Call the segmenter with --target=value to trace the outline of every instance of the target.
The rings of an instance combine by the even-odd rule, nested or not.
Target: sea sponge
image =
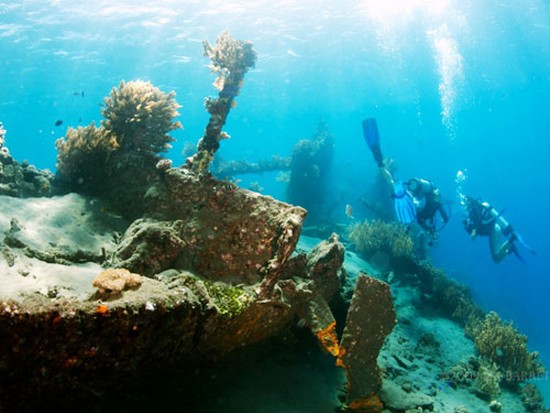
[[[502,322],[499,316],[496,312],[491,312],[486,315],[484,320],[473,327],[473,333],[476,348],[481,356],[494,363],[503,370],[504,378],[509,384],[518,383],[540,376],[544,371],[542,364],[538,359],[538,353],[534,352],[530,353],[527,348],[527,337],[519,333],[512,323]]]
[[[125,290],[138,288],[142,283],[140,274],[132,273],[126,269],[122,268],[112,268],[100,272],[93,282],[93,286],[98,289],[99,294],[103,294],[116,295]]]

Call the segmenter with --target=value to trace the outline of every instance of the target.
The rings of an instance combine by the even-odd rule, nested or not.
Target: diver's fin
[[[368,118],[363,120],[362,124],[363,130],[363,135],[366,142],[379,168],[383,168],[383,156],[381,152],[379,134],[376,119],[374,118]]]
[[[527,263],[524,258],[520,255],[515,246],[512,246],[511,250],[514,254],[518,260],[525,264]]]
[[[525,248],[532,254],[536,255],[536,251],[529,246],[524,240],[522,236],[516,232],[515,235],[516,238],[524,248]]]
[[[406,225],[410,224],[416,220],[416,208],[412,198],[406,191],[403,184],[400,182],[394,183],[394,206],[396,214],[397,220],[401,223]]]

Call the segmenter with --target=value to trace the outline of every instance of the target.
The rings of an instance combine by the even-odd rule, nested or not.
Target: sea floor
[[[324,352],[307,329],[297,327],[285,337],[280,337],[236,351],[221,364],[187,369],[176,369],[153,373],[143,372],[143,377],[136,377],[137,388],[132,387],[127,394],[109,395],[80,407],[83,412],[169,412],[218,413],[222,412],[257,413],[326,413],[339,411],[345,396],[346,379],[344,370],[336,366],[334,358]],[[388,412],[432,411],[446,413],[489,412],[491,398],[476,391],[473,381],[458,384],[452,378],[453,367],[476,356],[474,345],[464,334],[463,328],[451,320],[441,317],[425,304],[421,292],[416,286],[388,277],[388,271],[382,273],[348,249],[345,254],[345,267],[351,284],[360,271],[390,282],[398,323],[387,339],[379,357],[379,363],[384,373],[382,396]],[[99,222],[105,220],[106,213],[99,208],[94,213],[84,213],[90,209],[80,198],[70,195],[62,198],[23,200],[0,196],[5,213],[0,218],[0,229],[6,234],[13,233],[31,249],[47,250],[46,246],[63,250],[75,245],[92,250],[111,241],[108,231],[103,231]],[[93,291],[91,280],[100,267],[96,264],[67,269],[59,264],[51,264],[27,257],[23,254],[15,261],[21,264],[10,266],[3,260],[0,266],[0,289],[3,295],[14,297],[22,291],[48,293],[54,288],[57,295],[88,297]],[[504,389],[497,398],[503,413],[526,413],[519,395]],[[322,240],[302,235],[297,250],[308,251]],[[335,314],[340,330],[344,323],[345,312]]]
[[[346,377],[343,369],[335,366],[334,358],[323,352],[308,330],[297,328],[288,335],[236,351],[222,363],[215,366],[204,366],[193,371],[169,371],[158,377],[144,377],[144,385],[138,394],[131,394],[88,406],[86,411],[95,412],[177,412],[210,413],[230,412],[249,413],[333,413],[339,411],[345,398]],[[450,320],[429,312],[423,306],[420,294],[416,288],[395,283],[390,284],[398,317],[398,323],[387,339],[379,357],[379,363],[384,373],[382,396],[386,401],[386,412],[398,412],[483,413],[492,411],[489,406],[492,398],[479,393],[472,385],[464,384],[456,385],[456,380],[450,380],[454,366],[475,356],[475,349],[472,341],[465,337],[462,327]],[[496,399],[501,405],[501,413],[522,413],[526,411],[518,394],[504,390]],[[354,278],[360,270],[375,276],[379,275],[369,264],[348,250],[345,262],[349,277]],[[308,250],[321,240],[303,236],[298,249]]]

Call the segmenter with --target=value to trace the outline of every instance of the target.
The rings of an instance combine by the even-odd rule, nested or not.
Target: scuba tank
[[[434,190],[434,186],[432,182],[425,179],[419,178],[411,178],[407,183],[408,188],[414,196],[425,195],[432,193]]]
[[[484,209],[482,216],[482,225],[486,225],[492,223],[498,224],[501,229],[503,235],[508,236],[513,232],[512,226],[510,224],[496,209],[487,202],[480,203]]]

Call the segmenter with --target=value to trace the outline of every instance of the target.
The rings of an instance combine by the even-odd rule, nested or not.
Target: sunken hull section
[[[330,301],[339,286],[339,273],[343,258],[343,248],[336,239],[329,244],[338,246],[339,256],[334,256],[334,248],[327,248],[327,254],[318,251],[308,259],[323,262],[322,267],[301,256],[291,258],[300,232],[305,210],[208,178],[199,178],[174,170],[168,172],[158,197],[147,200],[154,213],[131,224],[112,251],[105,251],[107,258],[103,266],[111,269],[125,267],[141,277],[137,286],[93,289],[84,298],[61,294],[32,292],[0,301],[0,396],[5,409],[32,409],[38,405],[53,403],[57,406],[118,391],[141,379],[143,372],[169,369],[173,366],[191,365],[220,358],[237,348],[280,334],[300,316],[307,302],[316,295]],[[335,287],[330,290],[315,287],[325,285],[328,278]],[[134,231],[139,222],[151,224]],[[156,242],[157,250],[148,247]],[[13,245],[14,256],[19,252]]]

